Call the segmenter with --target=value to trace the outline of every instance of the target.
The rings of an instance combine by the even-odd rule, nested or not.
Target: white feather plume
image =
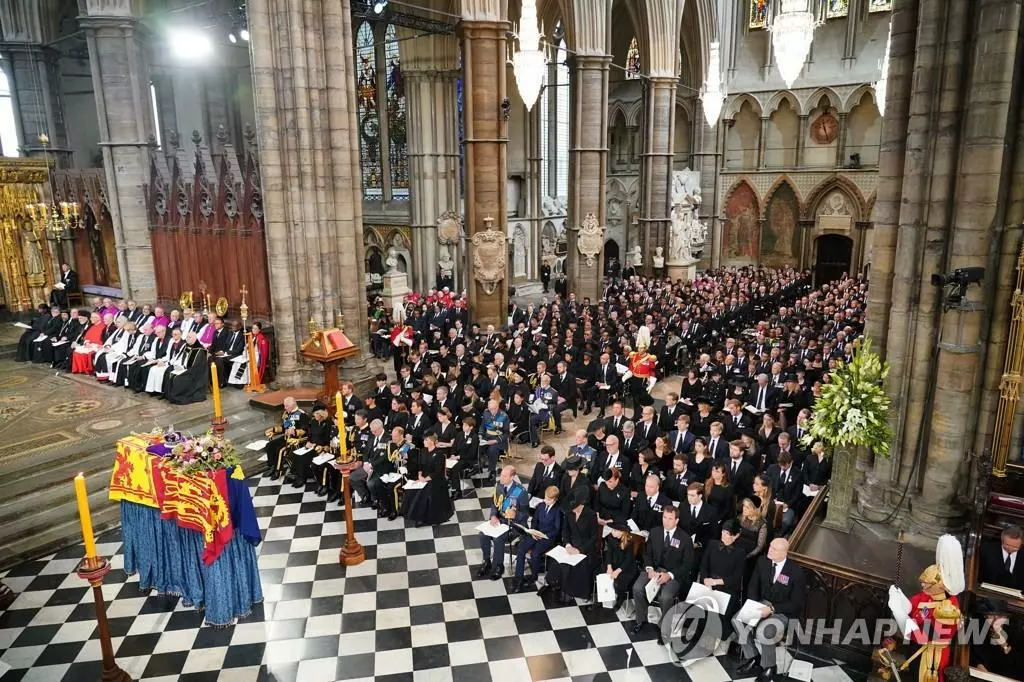
[[[936,546],[936,562],[946,588],[950,594],[956,595],[962,593],[965,589],[964,556],[961,544],[957,538],[948,534],[940,537]]]

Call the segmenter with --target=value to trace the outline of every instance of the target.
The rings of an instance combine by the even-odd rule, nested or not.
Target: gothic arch
[[[788,100],[794,112],[799,116],[805,114],[801,105],[798,99],[791,91],[783,90],[775,94],[768,103],[764,110],[765,114],[769,116],[777,110],[783,100]]]
[[[696,108],[695,101],[692,97],[687,96],[682,93],[682,88],[677,88],[675,102],[675,106],[683,110],[691,121],[694,119],[694,113]]]
[[[641,97],[628,108],[626,119],[627,127],[639,127],[643,111],[643,100]]]
[[[877,108],[878,102],[877,97],[873,85],[869,84],[862,84],[850,93],[844,102],[837,106],[841,112],[848,113],[860,103],[865,94],[870,94],[873,101]]]
[[[814,221],[817,215],[819,206],[824,198],[832,191],[838,189],[850,199],[854,213],[853,217],[854,221],[860,221],[867,220],[871,214],[868,205],[857,185],[845,176],[834,174],[814,188],[809,194],[806,200],[801,202],[802,209],[801,216],[802,220]]]
[[[823,96],[827,97],[831,107],[840,110],[843,105],[843,100],[833,88],[826,86],[817,88],[810,96],[805,99],[802,109],[809,114],[813,109],[817,107]]]
[[[746,176],[740,178],[728,189],[723,197],[722,205],[724,206],[729,203],[729,201],[734,193],[743,185],[745,185],[749,187],[759,205],[759,215],[760,213],[760,206],[765,203],[762,198],[756,187]]]
[[[752,95],[747,93],[742,93],[732,97],[727,101],[722,118],[725,120],[733,120],[744,102],[749,102],[754,111],[760,116],[763,116],[763,109],[759,100]]]
[[[628,126],[629,115],[624,104],[620,101],[616,100],[609,103],[609,129],[614,129],[617,123],[620,116],[624,125]]]
[[[765,194],[764,198],[761,204],[761,212],[760,216],[762,219],[766,218],[766,213],[767,208],[770,204],[775,193],[782,185],[789,185],[798,202],[798,215],[803,217],[806,203],[799,190],[796,182],[787,174],[781,174],[776,179]]]

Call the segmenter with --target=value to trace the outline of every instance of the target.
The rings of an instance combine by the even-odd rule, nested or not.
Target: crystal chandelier
[[[49,204],[41,201],[24,206],[34,228],[37,232],[47,232],[58,238],[65,236],[67,231],[80,227],[79,212],[79,204],[75,202],[53,202]],[[56,196],[55,188],[52,175],[49,169],[49,159],[46,149],[49,142],[48,136],[44,133],[39,135],[38,139],[44,150],[44,158],[47,162],[47,177],[51,198]]]
[[[885,51],[881,64],[881,71],[879,80],[874,85],[874,89],[876,105],[880,115],[884,118],[885,112],[887,84],[891,44],[891,23]]]
[[[726,90],[722,81],[720,63],[720,42],[711,42],[710,47],[709,65],[705,83],[700,96],[706,120],[709,126],[715,127],[718,121],[726,94]]]
[[[817,22],[812,12],[808,11],[808,0],[781,0],[779,10],[774,16],[771,23],[772,43],[778,69],[787,87],[791,87],[799,75],[806,61],[813,39],[813,35]]]
[[[547,69],[544,54],[540,46],[540,36],[537,17],[536,0],[523,0],[518,37],[518,48],[513,57],[513,70],[519,92],[528,112],[530,111],[538,98]]]

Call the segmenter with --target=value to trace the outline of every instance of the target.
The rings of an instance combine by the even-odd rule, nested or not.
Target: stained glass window
[[[869,0],[869,12],[876,12],[891,11],[893,3],[892,0]]]
[[[827,19],[837,18],[846,17],[849,12],[849,0],[828,0],[827,9]]]
[[[631,41],[627,51],[626,60],[626,78],[631,79],[638,78],[640,71],[640,55],[636,38],[634,37]]]
[[[357,112],[359,135],[361,172],[364,197],[374,199],[382,199],[383,193],[380,129],[376,72],[374,36],[370,24],[364,22],[358,30],[356,42],[357,74]]]
[[[388,149],[391,183],[391,194],[393,199],[409,199],[409,178],[407,148],[406,102],[396,31],[392,24],[386,28],[384,49],[386,69],[387,114],[388,128]]]
[[[769,0],[750,0],[749,24],[749,28],[754,29],[766,28],[767,22],[767,17],[769,5]]]

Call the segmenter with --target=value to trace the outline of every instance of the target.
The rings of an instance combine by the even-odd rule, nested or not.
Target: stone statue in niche
[[[693,247],[703,244],[706,237],[707,227],[697,218],[696,213],[701,203],[700,177],[698,172],[687,169],[673,172],[672,187],[672,219],[669,235],[669,265],[689,265],[695,261],[692,251]]]
[[[525,233],[521,225],[517,225],[514,231],[513,238],[513,255],[514,275],[518,277],[527,276],[527,263],[526,242]]]
[[[41,239],[30,226],[23,233],[24,252],[23,250],[24,269],[27,282],[30,287],[40,287],[45,285],[45,265],[40,245]]]
[[[833,215],[848,216],[852,214],[846,198],[842,192],[836,191],[832,191],[822,204],[821,215]]]
[[[636,243],[630,253],[630,263],[633,267],[637,268],[642,267],[643,259],[640,246]]]
[[[399,264],[398,255],[396,249],[393,247],[388,250],[385,262],[386,270],[386,274],[397,273],[399,272]]]

